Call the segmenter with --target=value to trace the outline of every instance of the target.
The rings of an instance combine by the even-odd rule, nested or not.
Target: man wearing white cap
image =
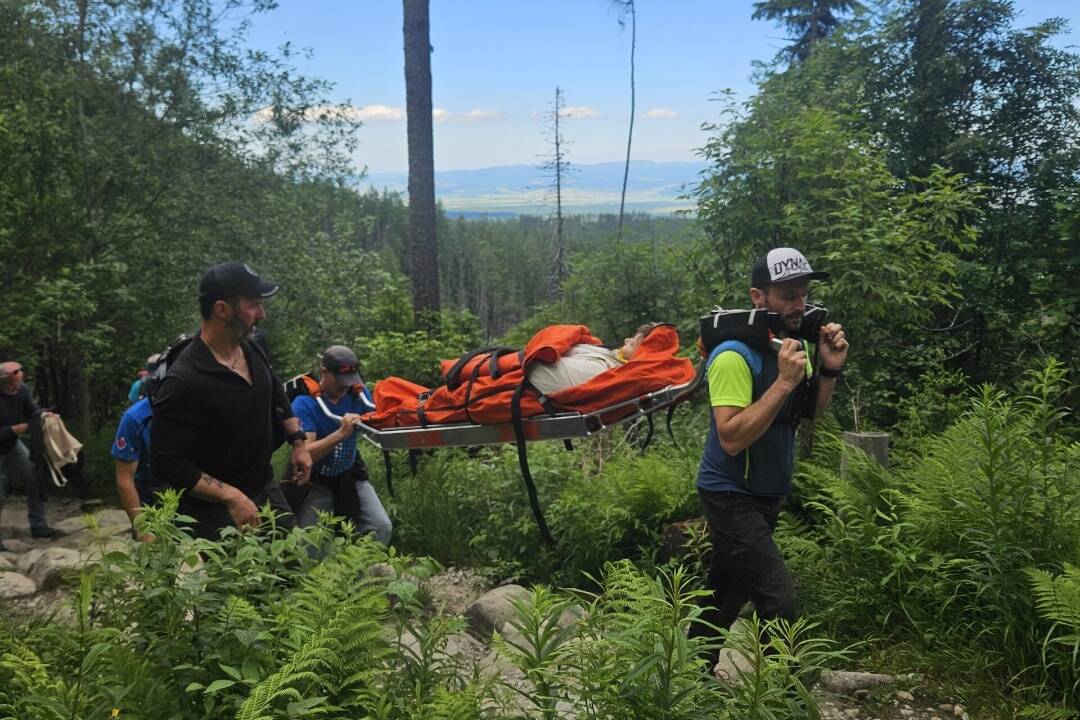
[[[810,280],[827,279],[828,273],[814,271],[805,257],[793,248],[776,248],[759,258],[752,269],[750,297],[754,307],[775,313],[782,329],[775,334],[784,341],[780,352],[764,352],[739,342],[722,344],[708,359],[707,376],[711,407],[710,428],[699,469],[697,488],[702,502],[713,549],[707,581],[713,607],[702,618],[720,628],[730,628],[743,605],[750,600],[762,619],[796,619],[798,612],[793,581],[772,537],[783,500],[790,491],[794,463],[795,435],[800,401],[813,403],[818,413],[828,405],[848,354],[848,344],[840,324],[828,323],[819,329],[817,374],[807,358],[807,344],[797,336],[805,314]],[[816,397],[799,398],[806,387],[816,388]],[[697,625],[694,634],[710,634],[708,629]]]

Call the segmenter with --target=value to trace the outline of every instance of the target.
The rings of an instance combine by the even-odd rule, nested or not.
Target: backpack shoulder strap
[[[709,355],[707,362],[707,366],[711,364],[722,352],[729,351],[737,352],[744,360],[750,369],[753,376],[756,377],[761,373],[763,366],[763,361],[761,355],[744,342],[737,340],[725,340],[716,346]]]

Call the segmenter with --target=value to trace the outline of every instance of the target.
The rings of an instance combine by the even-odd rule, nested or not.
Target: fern
[[[1040,616],[1052,623],[1045,636],[1042,648],[1043,667],[1050,674],[1058,677],[1058,682],[1063,688],[1063,702],[1070,704],[1074,712],[1080,710],[1080,703],[1076,700],[1080,694],[1080,567],[1065,564],[1062,574],[1057,577],[1048,572],[1033,568],[1026,570],[1036,597],[1036,603]]]
[[[329,710],[338,699],[344,698],[369,682],[389,651],[379,632],[379,622],[388,610],[384,591],[378,581],[364,577],[362,570],[384,555],[372,543],[366,542],[349,547],[316,567],[299,588],[284,599],[277,620],[279,631],[287,634],[292,648],[278,669],[254,688],[237,715],[239,720],[252,720],[275,717],[282,705],[300,707],[309,712],[316,709]]]

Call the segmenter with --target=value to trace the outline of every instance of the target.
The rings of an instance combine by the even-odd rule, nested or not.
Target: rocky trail
[[[127,547],[131,542],[129,522],[123,510],[62,497],[49,500],[50,523],[67,534],[55,540],[31,539],[26,523],[25,503],[10,497],[3,510],[0,536],[9,551],[0,553],[0,613],[11,619],[50,615],[59,622],[73,615],[68,606],[68,591],[62,583],[64,576],[106,552]],[[467,630],[450,635],[444,654],[464,667],[478,666],[483,674],[495,674],[508,686],[528,686],[522,674],[490,648],[493,633],[514,633],[508,623],[514,612],[512,602],[528,595],[528,589],[514,584],[489,588],[481,577],[464,568],[450,568],[417,583],[429,600],[432,611],[463,619]],[[828,720],[970,720],[965,706],[937,697],[919,683],[917,676],[900,677],[853,670],[823,672],[818,691],[822,717]],[[724,682],[738,682],[739,671],[748,667],[747,661],[730,649],[725,651],[715,673]],[[396,640],[407,647],[418,642],[407,632]],[[390,566],[374,567],[372,572],[392,574]],[[88,523],[83,511],[91,510],[92,523]]]

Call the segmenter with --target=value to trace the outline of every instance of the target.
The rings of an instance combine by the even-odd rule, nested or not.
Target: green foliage
[[[1080,567],[1065,563],[1061,574],[1056,576],[1047,571],[1031,568],[1027,571],[1041,618],[1052,623],[1044,639],[1042,650],[1042,660],[1045,670],[1056,678],[1056,684],[1062,688],[1062,704],[1067,703],[1069,698],[1075,698],[1080,691],[1080,674],[1076,661],[1080,648]],[[1072,708],[1072,716],[1080,714],[1080,710]]]
[[[749,665],[749,669],[738,673],[727,686],[730,696],[728,703],[732,716],[757,720],[778,720],[782,718],[816,718],[820,716],[811,687],[817,680],[821,670],[848,657],[851,652],[835,648],[835,641],[813,635],[816,625],[803,619],[790,624],[786,621],[761,621],[756,614],[727,636],[727,645]]]
[[[1028,585],[1033,576],[1041,579],[1045,590],[1047,574],[1073,562],[1080,550],[1080,483],[1075,423],[1061,401],[1070,393],[1063,366],[1051,360],[1042,369],[1030,372],[1012,395],[985,385],[973,393],[967,410],[941,434],[912,444],[912,455],[891,472],[857,456],[850,460],[845,478],[811,461],[801,466],[799,481],[813,524],[786,523],[781,541],[811,616],[854,636],[884,634],[970,659],[977,657],[980,671],[992,673],[1028,702],[1046,695],[1068,699],[1065,706],[1075,710],[1075,677],[1065,658],[1074,647],[1052,641],[1039,617],[1039,608],[1050,621],[1069,622],[1043,595],[1038,608]]]
[[[440,360],[457,357],[469,350],[479,347],[483,344],[479,325],[475,317],[467,311],[456,312],[442,311],[434,325],[438,329],[434,332],[418,330],[407,332],[388,330],[357,337],[353,345],[363,365],[365,376],[371,379],[384,378],[391,375],[403,377],[431,388],[442,383]]]
[[[958,371],[976,381],[1007,382],[1035,357],[1077,355],[1076,296],[1069,279],[1076,274],[1075,240],[1080,126],[1080,55],[1055,41],[1066,21],[1052,18],[1021,29],[1013,6],[993,0],[888,1],[840,23],[819,24],[833,8],[847,9],[848,3],[783,1],[755,4],[759,15],[792,23],[799,62],[761,66],[758,93],[740,109],[729,105],[702,152],[713,167],[696,192],[699,215],[710,239],[700,245],[691,279],[727,307],[746,305],[746,279],[751,259],[769,247],[795,245],[834,276],[814,292],[848,330],[853,349],[839,410],[883,426],[897,421],[894,406],[923,374]]]
[[[559,443],[530,443],[529,452],[530,467],[549,526],[557,541],[557,548],[544,550],[528,502],[513,445],[465,452],[442,450],[422,458],[416,477],[410,477],[403,463],[396,466],[395,539],[410,552],[432,556],[444,563],[480,566],[501,579],[544,578],[568,585],[580,583],[586,573],[596,574],[607,562],[630,556],[648,564],[654,562],[664,526],[699,513],[693,485],[697,460],[679,452],[660,447],[642,456],[618,432],[578,443],[574,452],[566,452]]]

